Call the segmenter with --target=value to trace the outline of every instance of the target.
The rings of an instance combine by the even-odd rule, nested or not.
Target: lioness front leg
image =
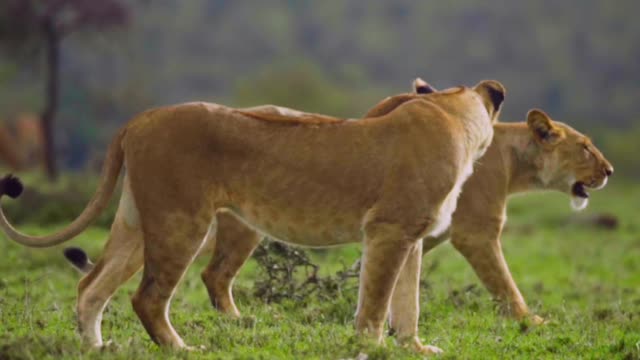
[[[425,354],[437,354],[443,351],[435,346],[423,345],[418,338],[419,298],[419,288],[423,242],[420,240],[412,247],[401,271],[392,295],[389,322],[390,328],[395,331],[398,342],[419,352]]]
[[[213,257],[201,276],[207,288],[212,305],[221,312],[235,316],[239,316],[240,314],[234,302],[232,292],[233,281],[240,269],[261,241],[262,236],[231,214],[225,213],[217,214],[218,224],[213,250]]]
[[[544,319],[531,314],[525,301],[513,279],[504,257],[499,237],[501,226],[496,224],[492,227],[488,224],[483,231],[468,231],[462,232],[454,231],[451,240],[453,245],[469,262],[477,275],[489,291],[498,302],[504,312],[519,320],[529,318],[536,324],[542,323]]]
[[[365,237],[360,276],[359,299],[356,315],[356,331],[373,339],[379,344],[382,340],[383,328],[389,307],[392,293],[402,267],[411,249],[415,246],[415,241],[408,240],[395,225],[387,224],[376,224],[365,228]]]

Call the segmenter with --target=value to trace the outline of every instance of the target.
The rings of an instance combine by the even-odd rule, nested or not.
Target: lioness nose
[[[612,167],[609,167],[605,168],[605,173],[607,176],[611,176],[613,173],[613,169]]]

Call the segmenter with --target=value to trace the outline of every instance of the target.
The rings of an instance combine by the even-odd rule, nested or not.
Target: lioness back
[[[464,144],[463,128],[441,109],[425,101],[415,101],[384,117],[365,119],[358,122],[321,123],[254,117],[220,105],[200,103],[184,104],[144,114],[129,126],[124,144],[133,189],[139,202],[161,206],[156,194],[145,194],[152,180],[172,185],[163,196],[175,194],[176,199],[197,188],[187,201],[179,199],[186,212],[225,208],[262,231],[287,242],[315,246],[331,245],[359,241],[362,216],[382,194],[384,178],[378,174],[403,171],[402,159],[436,164],[430,170],[442,177],[443,187],[454,181],[455,174],[450,165],[459,162],[466,154],[459,144]],[[420,159],[410,159],[415,147],[428,149]],[[164,173],[161,177],[149,180],[149,174]],[[419,121],[418,115],[431,117],[430,121]],[[408,162],[404,167],[420,166]],[[189,181],[182,186],[186,173]],[[426,144],[423,138],[433,138]],[[394,187],[400,184],[385,184]]]

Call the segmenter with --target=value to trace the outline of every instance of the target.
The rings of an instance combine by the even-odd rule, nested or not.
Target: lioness
[[[289,243],[307,246],[328,246],[363,241],[364,249],[355,329],[379,342],[393,291],[402,298],[404,308],[392,310],[394,323],[405,341],[422,353],[440,352],[438,348],[422,345],[417,337],[418,281],[423,236],[439,234],[448,227],[462,184],[471,173],[473,164],[489,146],[505,92],[503,86],[495,81],[484,81],[472,88],[460,87],[441,92],[415,96],[385,115],[352,122],[325,117],[276,114],[234,109],[211,103],[190,103],[150,110],[135,117],[118,134],[109,146],[99,187],[96,194],[82,214],[65,229],[52,235],[36,237],[21,234],[10,225],[0,209],[0,225],[9,238],[26,246],[45,247],[65,242],[85,229],[106,205],[114,189],[123,164],[127,167],[120,204],[103,255],[94,268],[80,281],[77,311],[81,335],[89,344],[102,345],[100,326],[103,308],[114,291],[144,264],[142,282],[132,301],[134,309],[152,339],[158,344],[180,348],[186,346],[169,322],[168,314],[169,304],[177,284],[205,241],[217,231],[216,213],[224,211],[231,213],[252,229]],[[9,176],[0,181],[0,195],[18,196],[22,189],[17,179]]]
[[[588,195],[585,188],[602,188],[613,171],[611,165],[587,137],[566,125],[552,120],[541,110],[531,110],[525,123],[498,123],[494,125],[494,136],[492,144],[487,152],[475,165],[476,170],[466,184],[453,217],[452,227],[437,237],[425,237],[423,244],[424,253],[451,237],[452,243],[468,260],[480,278],[491,292],[515,318],[520,319],[530,316],[534,323],[541,323],[542,319],[535,315],[531,315],[510,274],[502,253],[499,236],[506,217],[506,201],[509,194],[528,191],[549,189],[570,193],[573,207],[585,207]],[[222,312],[240,316],[232,295],[233,278],[264,236],[230,214],[222,213],[218,216],[218,227],[215,241],[211,241],[209,246],[214,254],[212,261],[202,274],[213,305]],[[402,94],[385,99],[367,113],[365,117],[377,116],[390,112],[402,103],[414,98],[416,94]],[[407,314],[403,301],[403,294],[396,291],[391,304],[391,326],[403,314]],[[75,248],[67,254],[80,269],[88,265],[86,255]],[[413,84],[414,92],[420,95],[437,91],[421,79],[416,79]],[[263,106],[252,109],[269,113],[291,113],[291,109],[274,106]],[[309,114],[297,112],[297,116],[305,116]]]

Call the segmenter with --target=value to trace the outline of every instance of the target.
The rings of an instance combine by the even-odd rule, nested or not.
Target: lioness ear
[[[563,130],[554,124],[550,117],[543,111],[538,109],[531,109],[527,115],[527,125],[532,132],[535,139],[542,144],[552,145],[563,139],[565,135]]]
[[[419,94],[427,94],[432,93],[437,91],[437,90],[425,81],[422,79],[418,77],[413,82],[413,89],[414,93]]]
[[[506,90],[503,85],[499,82],[494,80],[484,80],[477,84],[474,88],[474,90],[483,97],[483,101],[487,110],[491,116],[493,122],[497,122],[498,115],[505,98]]]

